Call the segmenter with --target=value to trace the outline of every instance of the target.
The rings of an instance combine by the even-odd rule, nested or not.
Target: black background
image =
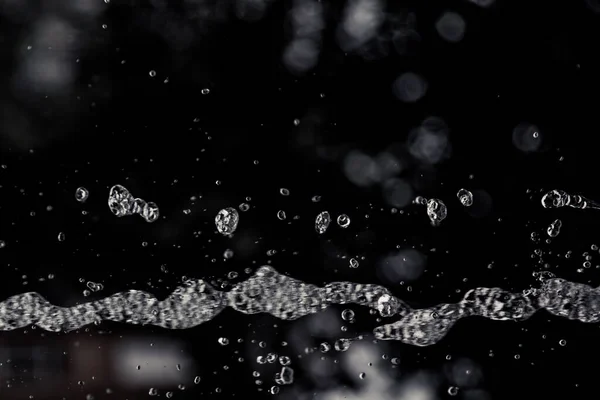
[[[539,247],[556,275],[596,286],[600,275],[595,268],[579,273],[583,253],[599,240],[595,227],[600,216],[595,210],[543,210],[539,201],[542,191],[557,188],[600,200],[597,182],[597,117],[599,16],[582,0],[560,2],[499,0],[487,10],[466,2],[434,0],[388,5],[387,13],[415,12],[420,40],[412,43],[406,55],[390,50],[374,60],[339,49],[334,34],[344,4],[328,3],[320,64],[303,76],[288,72],[280,58],[290,36],[285,17],[291,2],[274,1],[259,22],[240,21],[229,10],[223,18],[192,19],[184,3],[173,1],[163,8],[141,1],[111,2],[98,20],[84,29],[88,45],[73,54],[78,63],[77,83],[70,92],[24,102],[10,88],[31,18],[0,18],[2,130],[0,153],[0,239],[7,243],[0,253],[2,298],[25,291],[38,291],[52,302],[65,305],[84,300],[82,278],[105,284],[101,296],[131,288],[144,289],[164,298],[185,276],[215,281],[236,270],[244,278],[244,269],[268,263],[293,277],[317,284],[343,280],[379,284],[376,262],[397,245],[415,247],[428,255],[427,270],[408,293],[405,286],[386,286],[416,307],[458,300],[463,292],[475,286],[496,286],[520,292],[535,283],[531,273],[540,270],[540,258],[531,254]],[[551,317],[542,311],[524,323],[497,322],[476,318],[460,321],[440,343],[423,349],[390,342],[389,355],[402,357],[402,375],[418,369],[440,370],[447,363],[446,356],[472,358],[484,368],[481,386],[491,398],[595,398],[599,327]],[[268,317],[245,316],[228,309],[211,322],[184,332],[103,323],[101,328],[117,335],[147,332],[185,339],[202,368],[203,383],[177,396],[255,396],[254,362],[237,363],[237,349],[243,356],[251,345],[234,343],[238,337],[270,340],[276,349],[291,324]],[[407,206],[404,214],[392,214],[378,186],[360,189],[347,180],[340,166],[347,151],[357,148],[371,155],[403,145],[410,130],[431,115],[443,118],[450,128],[451,158],[433,167],[413,163],[401,173],[420,195],[445,199],[450,214],[438,229],[430,226],[422,207]],[[161,208],[161,220],[149,225],[139,217],[114,218],[106,204],[109,187],[118,183]],[[390,85],[404,71],[418,71],[430,83],[425,97],[412,105],[395,99]],[[446,9],[460,13],[468,23],[465,38],[459,43],[446,43],[435,30],[435,22]],[[544,143],[539,152],[523,154],[512,144],[512,129],[523,121],[539,126]],[[489,213],[475,219],[455,201],[461,186],[488,193],[494,203]],[[239,229],[233,240],[215,233],[214,217],[220,208],[251,204],[249,212],[241,212]],[[346,231],[333,226],[323,237],[314,233],[314,217],[322,210],[350,215],[352,223]],[[564,230],[550,245],[531,241],[531,232],[542,232],[556,217],[563,220]],[[375,317],[361,310],[356,328],[365,332],[375,327]],[[15,141],[16,114],[29,123],[29,135]],[[52,12],[54,6],[31,2],[32,16]],[[85,204],[75,202],[74,191],[81,185],[91,192]],[[349,269],[343,254],[364,257],[358,269]],[[298,139],[308,124],[314,133],[308,145],[300,145]],[[4,337],[38,336],[40,332],[1,332]],[[76,384],[63,397],[84,398]],[[218,336],[230,337],[229,347],[216,346]],[[222,259],[226,248],[236,251],[231,261]],[[287,211],[287,222],[276,219],[278,209]],[[278,194],[281,187],[291,190],[288,198]],[[183,30],[193,39],[181,45]],[[303,385],[303,373],[298,369],[296,384]],[[100,327],[90,327],[86,335],[95,335]],[[66,241],[57,241],[58,232],[65,232]],[[310,201],[315,194],[323,198],[318,204]],[[55,279],[37,282],[52,273]]]

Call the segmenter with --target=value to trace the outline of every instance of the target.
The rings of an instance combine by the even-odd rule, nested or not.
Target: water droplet
[[[277,218],[280,220],[284,220],[286,219],[286,215],[285,211],[281,210],[280,209],[277,213]]]
[[[196,376],[194,379],[194,383],[197,384],[199,384],[201,380],[201,377],[200,376]]]
[[[562,225],[562,221],[559,219],[557,219],[549,225],[547,229],[547,232],[548,236],[552,237],[556,237],[559,235]]]
[[[231,234],[236,230],[238,223],[239,219],[239,215],[237,211],[233,208],[229,207],[221,210],[219,212],[215,218],[215,223],[219,233],[226,235]]]
[[[329,213],[327,211],[323,211],[316,217],[315,224],[315,228],[318,233],[321,234],[325,233],[329,226],[331,222],[331,218]]]
[[[66,236],[63,232],[59,232],[58,236],[58,240],[59,242],[63,242],[66,238]]]
[[[287,188],[280,188],[280,194],[283,196],[289,196],[290,192]]]
[[[358,268],[359,266],[359,261],[357,259],[353,258],[352,257],[349,261],[349,264],[350,268]]]
[[[75,193],[75,197],[78,202],[84,202],[88,199],[89,195],[89,193],[87,189],[83,187],[78,187],[80,188],[77,188]]]
[[[350,309],[347,309],[343,310],[341,315],[343,320],[347,321],[351,321],[354,319],[355,315],[354,311]]]
[[[341,227],[343,228],[347,228],[350,224],[350,218],[345,214],[340,214],[337,219],[337,224]]]
[[[470,207],[473,203],[473,194],[469,191],[465,189],[460,189],[457,194],[457,197],[462,205],[466,207]]]
[[[155,70],[151,70],[150,72],[149,70],[149,75],[150,77],[154,77],[156,76],[156,72]]]
[[[452,396],[456,396],[457,395],[459,391],[458,387],[454,386],[450,386],[448,389],[448,394]]]

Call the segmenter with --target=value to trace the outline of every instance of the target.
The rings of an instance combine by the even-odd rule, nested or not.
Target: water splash
[[[333,304],[357,304],[378,310],[383,317],[399,316],[399,321],[376,327],[373,332],[376,338],[382,340],[398,340],[411,345],[422,346],[432,345],[442,339],[458,319],[471,316],[479,316],[495,320],[523,321],[542,308],[554,315],[589,323],[600,321],[600,289],[556,278],[546,279],[540,289],[527,294],[515,294],[499,288],[480,287],[469,290],[460,302],[453,304],[440,304],[429,308],[413,309],[380,285],[334,282],[321,287],[303,282],[280,274],[273,267],[263,266],[249,279],[236,285],[228,292],[219,291],[201,279],[188,281],[162,301],[147,292],[136,290],[118,293],[102,299],[67,308],[51,304],[38,293],[30,292],[13,296],[0,303],[0,331],[8,331],[34,325],[46,330],[55,332],[75,330],[89,324],[110,321],[159,326],[168,329],[188,329],[212,320],[225,308],[229,307],[246,314],[268,313],[282,320],[292,320],[321,311]]]

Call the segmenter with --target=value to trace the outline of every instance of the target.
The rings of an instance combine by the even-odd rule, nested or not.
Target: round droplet
[[[149,75],[150,77],[154,77],[156,76],[156,72],[155,70],[151,70],[150,72],[149,70]]]
[[[0,249],[5,247],[6,246],[6,242],[2,240],[0,240]]]
[[[234,255],[234,254],[233,250],[229,249],[226,249],[223,255],[224,258],[227,259],[231,259]]]
[[[354,319],[355,315],[354,311],[350,309],[347,309],[343,310],[341,315],[343,320],[347,321],[351,321]]]
[[[357,259],[353,258],[352,257],[349,261],[349,264],[350,268],[358,268],[359,266],[359,261]]]
[[[330,344],[326,342],[322,342],[319,346],[319,350],[323,353],[327,353],[331,348],[331,346]]]
[[[566,346],[567,342],[566,340],[562,339],[559,341],[559,345],[564,346]]]
[[[348,339],[338,339],[334,344],[335,350],[340,351],[338,352],[343,352],[347,351],[350,347],[350,340]]]
[[[456,396],[457,395],[459,391],[458,387],[454,386],[450,386],[448,389],[448,394],[452,396]]]
[[[242,203],[239,205],[239,209],[244,212],[249,210],[250,206],[246,203]]]
[[[347,228],[350,224],[350,218],[345,214],[340,214],[337,219],[337,224],[341,227],[343,228]]]
[[[473,194],[469,191],[465,189],[460,189],[457,193],[457,197],[462,205],[466,207],[470,207],[473,203]]]
[[[201,377],[200,376],[196,376],[194,379],[194,383],[197,384],[199,384],[201,380]]]
[[[59,242],[63,242],[66,238],[66,236],[63,232],[59,232],[58,236],[58,240]]]
[[[76,189],[75,195],[75,199],[79,202],[84,202],[88,199],[89,195],[89,193],[87,189],[83,187],[80,187]]]
[[[287,188],[280,188],[280,194],[283,196],[289,196],[290,192]]]
[[[365,372],[361,372],[359,375],[359,377],[361,380],[366,378],[366,374]]]
[[[150,396],[156,396],[158,394],[158,390],[154,388],[150,388],[149,393]]]
[[[206,95],[210,93],[210,90],[207,88],[205,88],[201,90],[201,93],[204,95]]]
[[[286,366],[284,365],[289,365],[291,363],[291,359],[287,356],[280,356],[279,359],[280,364]]]
[[[224,346],[229,344],[229,340],[228,339],[224,337],[220,337],[218,340],[219,344],[222,344],[220,345]]]
[[[284,220],[286,219],[286,215],[285,211],[281,210],[280,209],[277,213],[277,218],[280,220]]]

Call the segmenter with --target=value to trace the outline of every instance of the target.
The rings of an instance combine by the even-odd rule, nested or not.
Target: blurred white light
[[[378,165],[370,156],[359,151],[351,151],[346,156],[343,163],[343,169],[346,176],[350,181],[359,186],[367,186],[377,182],[380,180],[380,175]]]
[[[343,20],[340,28],[338,31],[338,39],[340,47],[345,51],[350,51],[362,45],[374,37],[383,21],[384,15],[381,2],[375,0],[350,0],[344,12]]]
[[[420,277],[425,268],[426,262],[426,257],[415,249],[404,249],[397,252],[384,258],[378,265],[378,271],[383,279],[391,283],[397,283],[400,281],[413,281]]]
[[[304,72],[312,68],[317,64],[319,53],[319,46],[314,40],[305,38],[293,40],[286,48],[283,55],[283,62],[290,71],[295,72]]]
[[[393,85],[393,92],[398,99],[404,102],[415,102],[422,98],[427,92],[428,85],[423,77],[415,73],[407,72],[397,78]]]
[[[540,149],[542,143],[543,137],[538,127],[534,125],[526,123],[521,123],[514,128],[512,135],[512,140],[514,145],[520,150],[524,152],[534,152]]]
[[[462,40],[465,34],[466,23],[462,16],[454,12],[445,12],[438,20],[435,25],[435,27],[439,35],[444,39],[449,42],[458,42]]]
[[[448,129],[444,121],[436,117],[429,117],[417,128],[413,130],[409,136],[408,145],[409,151],[414,157],[423,162],[430,164],[435,164],[440,162],[444,157],[449,156],[450,146]]]
[[[163,342],[145,338],[120,341],[115,347],[113,357],[116,377],[122,385],[134,387],[147,386],[165,386],[178,384],[189,375],[194,374],[194,363],[192,359],[181,352],[182,344],[177,342]],[[181,367],[181,372],[177,368],[178,363]],[[151,347],[150,342],[155,344]],[[140,370],[136,369],[139,364]]]

